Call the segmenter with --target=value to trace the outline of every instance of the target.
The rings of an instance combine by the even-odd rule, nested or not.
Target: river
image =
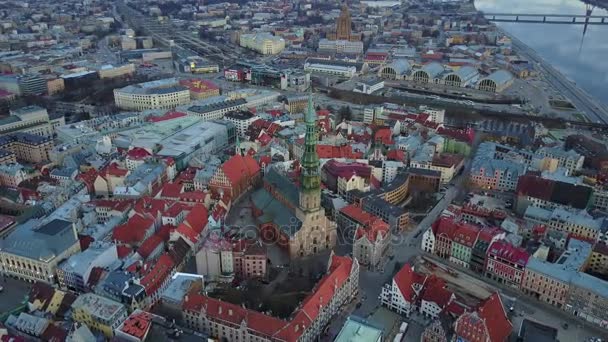
[[[549,24],[519,23],[501,23],[496,24],[504,29],[534,49],[546,60],[586,91],[604,104],[608,106],[608,25],[589,25],[583,39],[583,25]],[[585,15],[586,7],[584,3],[578,0],[475,0],[476,9],[486,12],[505,13],[536,13],[559,14],[572,14]],[[608,15],[608,11],[600,8],[594,8],[592,15]]]

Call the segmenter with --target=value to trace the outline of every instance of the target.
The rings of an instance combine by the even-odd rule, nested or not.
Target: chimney
[[[218,310],[218,311],[221,316],[222,312],[222,307],[220,306],[219,305]]]
[[[229,309],[228,314],[230,315],[228,316],[232,316],[233,312],[232,309]]]

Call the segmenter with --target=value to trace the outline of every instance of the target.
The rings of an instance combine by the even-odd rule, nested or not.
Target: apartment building
[[[190,91],[187,87],[181,86],[176,78],[169,78],[126,86],[126,87],[114,90],[114,98],[116,106],[122,109],[129,110],[134,110],[141,111],[151,109],[172,109],[178,106],[186,104],[190,102]]]
[[[199,117],[204,121],[208,121],[225,118],[223,117],[230,112],[237,111],[245,107],[246,103],[247,103],[245,99],[237,99],[231,100],[211,103],[204,105],[199,105],[191,106],[186,109],[186,114]]]
[[[390,245],[391,233],[389,225],[381,220],[381,219],[363,211],[359,206],[352,204],[341,209],[337,215],[337,219],[340,229],[345,236],[353,236],[352,246],[353,256],[358,260],[360,264],[365,266],[372,270],[377,270],[382,268],[388,255]]]
[[[31,163],[40,163],[49,161],[50,157],[50,153],[54,147],[53,139],[47,136],[41,136],[22,132],[18,132],[9,135],[1,136],[0,139],[0,150],[11,152],[17,159]]]
[[[560,207],[551,210],[530,206],[525,210],[524,218],[531,222],[544,225],[550,230],[567,233],[574,237],[591,241],[596,241],[600,240],[605,241],[606,237],[606,228],[607,221],[603,218],[594,218],[584,210],[567,209]]]
[[[75,321],[84,324],[91,330],[102,333],[106,338],[110,339],[114,336],[114,332],[126,319],[128,315],[126,307],[122,304],[101,296],[91,293],[86,293],[79,296],[71,305],[72,311],[72,316]]]
[[[59,264],[57,270],[57,278],[59,285],[62,289],[67,289],[79,292],[85,292],[91,272],[94,267],[107,267],[118,260],[117,249],[115,245],[107,245],[103,246],[91,246],[83,252],[74,255]]]
[[[359,41],[337,40],[320,39],[318,46],[318,52],[324,53],[337,54],[359,54],[363,53],[364,47],[363,42]]]
[[[63,115],[55,118],[50,118],[45,108],[37,106],[27,106],[16,109],[10,109],[10,116],[9,116],[0,120],[0,135],[21,132],[42,136],[53,137],[54,130],[56,127],[66,124]]]
[[[14,188],[20,186],[18,185],[29,178],[29,177],[24,166],[18,163],[14,163],[10,164],[0,164],[0,185]]]
[[[515,246],[504,240],[499,240],[490,245],[487,252],[487,263],[485,271],[486,276],[501,283],[514,287],[519,288],[524,277],[524,272],[530,256],[526,250]]]
[[[236,128],[238,136],[242,138],[247,138],[247,131],[250,125],[255,121],[259,119],[258,116],[249,111],[234,111],[228,113],[224,115],[224,119],[234,124]]]
[[[565,150],[559,147],[541,147],[535,153],[541,156],[552,158],[558,160],[558,167],[562,167],[569,171],[567,173],[571,174],[582,169],[584,162],[585,157],[574,150]]]

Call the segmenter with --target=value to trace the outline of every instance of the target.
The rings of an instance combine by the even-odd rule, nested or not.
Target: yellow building
[[[586,272],[590,272],[594,274],[608,275],[608,247],[605,243],[599,242],[593,247],[591,255],[586,266]]]
[[[53,77],[47,78],[47,89],[48,95],[54,95],[63,91],[64,91],[65,87],[65,83],[63,78],[59,77]]]
[[[103,333],[108,338],[113,337],[115,329],[119,327],[127,317],[127,310],[123,304],[92,293],[87,293],[79,296],[72,305],[72,316],[75,321],[86,325],[89,329]]]
[[[119,66],[106,65],[102,66],[98,72],[100,79],[104,79],[120,77],[131,75],[135,72],[135,67],[133,63],[130,63]]]
[[[8,152],[12,152],[17,159],[32,163],[42,163],[49,160],[49,154],[54,146],[53,140],[47,137],[26,133],[19,132],[11,135],[7,135],[1,138],[0,139],[0,149]]]

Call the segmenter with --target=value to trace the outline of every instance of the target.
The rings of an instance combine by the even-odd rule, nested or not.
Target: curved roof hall
[[[494,81],[498,87],[499,86],[505,84],[511,81],[514,77],[511,73],[505,70],[501,69],[496,71],[492,73],[483,79],[488,79]]]
[[[423,66],[421,70],[425,71],[429,76],[430,78],[434,78],[438,75],[444,72],[444,66],[439,63],[435,62],[431,62]]]
[[[385,67],[389,67],[393,69],[397,75],[401,75],[407,73],[411,69],[411,65],[410,64],[407,60],[403,59],[397,59]]]

